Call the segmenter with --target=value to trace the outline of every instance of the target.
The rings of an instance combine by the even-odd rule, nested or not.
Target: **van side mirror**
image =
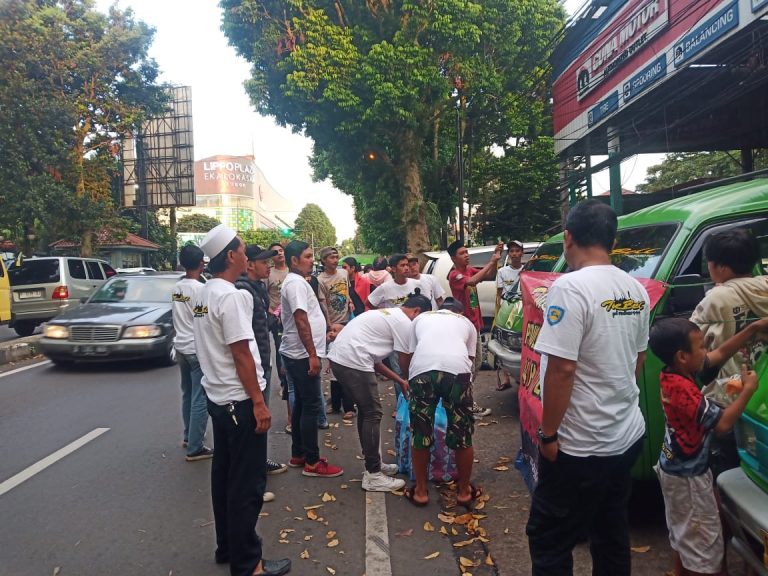
[[[672,282],[672,288],[668,303],[668,309],[671,314],[692,312],[704,297],[706,292],[707,285],[712,285],[699,274],[684,274],[674,278]]]

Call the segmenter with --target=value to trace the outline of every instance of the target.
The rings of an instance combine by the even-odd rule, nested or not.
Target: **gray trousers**
[[[346,394],[356,403],[358,408],[357,427],[367,472],[372,473],[380,472],[381,468],[380,441],[380,427],[383,413],[378,388],[378,382],[374,372],[365,372],[343,366],[331,361],[331,365],[334,375]]]

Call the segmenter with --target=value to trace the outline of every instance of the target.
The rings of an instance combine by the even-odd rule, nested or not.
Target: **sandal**
[[[415,499],[415,484],[405,488],[404,491],[404,497],[413,505],[417,507],[424,507],[428,505],[429,501],[424,502],[420,502]]]
[[[342,420],[351,421],[355,418],[356,413],[353,411],[349,411],[343,414]]]
[[[476,499],[483,495],[483,489],[480,487],[470,483],[470,489],[471,495],[469,499],[464,501],[460,500],[457,494],[457,500],[456,498],[457,505],[462,506],[468,510],[472,510]]]
[[[501,383],[501,382],[497,384],[496,391],[501,391],[512,388],[512,386],[511,382],[503,383]]]

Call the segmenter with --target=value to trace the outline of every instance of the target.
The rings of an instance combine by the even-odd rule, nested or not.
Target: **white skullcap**
[[[208,232],[202,241],[199,246],[203,251],[206,256],[212,259],[224,250],[229,243],[237,236],[237,232],[228,227],[223,224],[219,224]]]

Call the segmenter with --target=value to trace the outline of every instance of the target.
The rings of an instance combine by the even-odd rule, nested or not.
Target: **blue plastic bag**
[[[396,462],[398,465],[400,473],[411,475],[412,465],[411,457],[412,437],[412,433],[410,427],[410,420],[408,406],[408,402],[402,394],[398,398],[396,415],[395,432],[395,442]]]

